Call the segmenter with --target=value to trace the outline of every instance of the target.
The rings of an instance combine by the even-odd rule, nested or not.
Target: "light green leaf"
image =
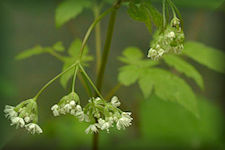
[[[122,52],[123,56],[127,58],[128,59],[135,61],[135,60],[139,60],[143,58],[143,54],[140,50],[139,48],[135,47],[129,47],[127,48]]]
[[[168,56],[164,56],[163,58],[168,65],[173,67],[180,72],[184,73],[187,76],[195,80],[196,83],[203,89],[204,89],[204,84],[201,74],[190,64],[185,61],[179,57],[174,55],[166,55]]]
[[[62,43],[63,42],[58,41],[60,42],[55,43],[52,48],[57,51],[59,52],[63,52],[65,49]]]
[[[189,85],[182,79],[176,76],[169,72],[162,69],[150,69],[144,73],[140,78],[143,78],[147,76],[150,84],[150,86],[152,82],[154,84],[155,94],[159,97],[164,100],[169,101],[175,102],[181,105],[185,108],[193,113],[197,116],[198,116],[197,106],[196,101],[195,95]],[[143,91],[143,93],[146,93],[146,91]]]
[[[145,98],[146,98],[151,94],[153,89],[153,85],[154,85],[152,81],[151,76],[143,76],[139,79],[139,83],[138,81],[141,91],[142,91]]]
[[[28,58],[32,56],[42,54],[40,53],[45,53],[46,52],[42,47],[38,45],[39,46],[36,46],[30,49],[28,49],[20,53],[15,57],[17,59],[15,60],[20,60]]]
[[[209,47],[201,43],[196,42],[192,42],[190,41],[191,42],[186,42],[184,46],[184,54],[201,64],[206,66],[211,69],[215,71],[217,71],[221,73],[225,73],[225,64],[224,62],[225,58],[225,54],[221,51],[211,47]]]
[[[127,63],[125,64],[135,65],[139,67],[149,67],[154,66],[158,64],[158,62],[150,60],[143,60],[142,57],[143,59],[143,54],[139,48],[135,47],[129,47],[125,49],[122,54],[123,54],[123,57],[119,57],[119,60],[122,62]]]
[[[55,19],[56,23],[56,26],[59,27],[63,25],[65,23],[71,19],[76,17],[77,16],[82,12],[85,7],[90,7],[90,1],[84,0],[64,0],[56,9]]]
[[[140,74],[140,69],[137,67],[133,65],[127,65],[129,66],[125,66],[121,68],[120,69],[118,77],[119,82],[126,86],[128,86],[136,82]]]

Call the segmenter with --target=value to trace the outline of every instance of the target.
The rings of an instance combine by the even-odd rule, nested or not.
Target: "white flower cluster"
[[[42,129],[35,123],[38,121],[37,110],[37,105],[36,103],[32,98],[21,103],[15,107],[7,105],[6,104],[4,111],[6,119],[7,118],[11,121],[11,125],[15,125],[17,129],[18,128],[24,128],[24,127],[32,134],[38,133],[39,134],[43,132]]]
[[[167,26],[165,30],[163,32],[159,31],[158,31],[154,34],[152,43],[151,44],[151,48],[150,48],[148,53],[148,57],[154,60],[157,60],[161,58],[164,54],[169,53],[180,54],[182,51],[184,47],[183,45],[184,41],[184,34],[180,27],[179,28],[180,22],[178,18],[174,18],[171,20],[171,24]]]
[[[88,116],[85,114],[84,113],[81,106],[79,105],[80,101],[79,100],[79,96],[75,93],[73,92],[68,95],[63,97],[58,104],[53,105],[51,108],[52,111],[54,116],[64,115],[66,114],[70,114],[76,117],[81,121],[85,121],[88,122],[89,120]]]
[[[94,133],[98,132],[98,130],[105,130],[108,132],[109,132],[109,128],[113,127],[114,122],[115,123],[118,130],[123,129],[131,125],[131,122],[133,119],[130,112],[122,112],[118,107],[120,106],[120,102],[118,98],[119,97],[114,96],[111,100],[111,102],[106,103],[105,101],[99,98],[91,98],[93,99],[89,100],[89,103],[86,108],[85,106],[85,111],[89,117],[90,119],[91,117],[93,123],[85,130],[86,134],[95,132]],[[97,122],[94,121],[97,120]]]

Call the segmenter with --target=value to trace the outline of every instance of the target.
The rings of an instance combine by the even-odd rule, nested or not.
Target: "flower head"
[[[6,118],[8,118],[11,122],[12,127],[14,124],[17,128],[21,127],[20,128],[26,127],[27,129],[27,125],[37,123],[38,119],[37,103],[36,103],[35,99],[29,99],[22,102],[15,107],[7,105],[5,107],[4,111]],[[41,130],[39,126],[39,131]]]
[[[30,123],[25,126],[25,127],[31,134],[35,134],[35,133],[39,134],[43,132],[42,130],[37,124],[33,123]]]
[[[95,124],[90,124],[92,125],[89,125],[87,129],[84,131],[88,134],[89,133],[97,133],[98,131],[97,126],[99,125]]]

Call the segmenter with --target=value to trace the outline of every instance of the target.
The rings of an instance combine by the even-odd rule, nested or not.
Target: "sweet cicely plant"
[[[42,87],[33,98],[23,101],[15,106],[6,105],[4,110],[6,118],[10,120],[11,124],[17,128],[23,128],[32,134],[44,132],[38,122],[38,104],[39,96],[54,82],[59,79],[62,86],[66,88],[69,83],[68,81],[72,79],[69,92],[50,108],[54,116],[57,117],[68,114],[75,117],[80,121],[90,124],[84,132],[94,134],[94,149],[97,149],[97,135],[100,130],[104,130],[110,133],[110,128],[115,127],[119,130],[124,129],[132,125],[132,117],[131,113],[120,109],[121,102],[117,96],[114,96],[115,90],[110,93],[110,98],[105,98],[102,94],[102,86],[106,64],[108,59],[115,22],[118,9],[122,6],[127,7],[127,12],[132,19],[145,23],[145,24],[151,35],[153,24],[156,30],[153,34],[153,39],[150,43],[149,48],[145,50],[147,55],[144,56],[150,59],[143,59],[143,55],[139,49],[135,47],[129,47],[123,51],[123,56],[118,59],[127,65],[120,68],[118,77],[119,81],[122,85],[129,86],[137,81],[143,93],[144,97],[148,97],[154,91],[156,95],[163,99],[177,102],[189,110],[197,116],[195,97],[194,93],[186,82],[168,71],[157,66],[163,61],[170,66],[174,66],[177,70],[194,79],[202,89],[204,85],[201,76],[193,67],[182,59],[176,54],[183,54],[183,52],[190,57],[194,57],[189,53],[184,51],[185,47],[184,39],[183,24],[182,18],[178,10],[171,0],[162,0],[162,11],[157,10],[150,2],[150,0],[118,0],[112,3],[110,0],[105,0],[100,2],[96,0],[65,0],[56,8],[56,24],[58,28],[71,19],[76,17],[85,8],[93,10],[95,19],[88,29],[82,41],[78,39],[74,40],[69,47],[67,57],[61,54],[65,49],[62,42],[58,42],[51,46],[46,47],[38,46],[23,52],[17,56],[17,59],[24,59],[37,54],[47,53],[55,57],[63,63],[62,72],[57,75]],[[87,63],[93,59],[88,53],[87,42],[91,33],[95,29],[96,39],[96,68],[97,76],[96,85],[86,71]],[[76,90],[76,82],[77,78],[83,77],[88,83],[84,82],[84,86],[90,86],[94,90],[94,94],[87,91],[89,98],[88,103],[82,107],[81,103],[82,100]],[[100,23],[109,13],[110,16],[105,43],[102,54],[101,53]],[[112,6],[100,14],[103,5],[109,2]],[[195,43],[188,43],[193,46],[200,46]],[[72,8],[76,5],[76,9]]]

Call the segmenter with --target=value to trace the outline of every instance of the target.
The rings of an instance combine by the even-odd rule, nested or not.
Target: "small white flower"
[[[124,112],[123,111],[122,116],[117,122],[117,129],[120,130],[121,128],[125,129],[127,127],[131,125],[131,121],[134,119],[130,116],[132,114],[129,112]]]
[[[88,125],[90,126],[85,130],[86,134],[90,133],[88,132],[93,133],[97,133],[98,131],[97,126],[98,126],[95,122],[95,124]]]
[[[172,31],[168,33],[167,37],[171,38],[175,38],[175,33]]]
[[[98,127],[102,130],[107,130],[107,132],[109,132],[109,128],[113,125],[109,122],[107,122],[101,118],[98,120]]]
[[[164,53],[165,51],[162,49],[161,48],[158,52],[158,55],[161,57]]]
[[[5,117],[11,119],[9,118],[16,117],[17,117],[18,113],[14,110],[15,107],[7,105],[6,105],[4,110],[5,116]]]
[[[21,127],[22,129],[25,125],[25,123],[23,119],[19,117],[12,117],[11,120],[11,126],[14,125],[16,125],[16,128]]]
[[[30,120],[30,117],[26,116],[24,119],[24,120],[26,123],[30,122],[31,118]]]
[[[53,112],[54,117],[55,116],[59,116],[59,106],[56,104],[52,106],[51,109]]]
[[[112,97],[111,102],[114,107],[119,107],[121,104],[117,96],[113,96],[115,97]]]
[[[70,105],[73,106],[77,105],[76,104],[74,100],[72,101],[70,101]]]
[[[66,104],[64,107],[66,113],[69,113],[72,108],[70,104]]]
[[[25,126],[28,131],[32,134],[38,133],[39,134],[43,132],[42,130],[37,124],[33,123],[30,123]]]

